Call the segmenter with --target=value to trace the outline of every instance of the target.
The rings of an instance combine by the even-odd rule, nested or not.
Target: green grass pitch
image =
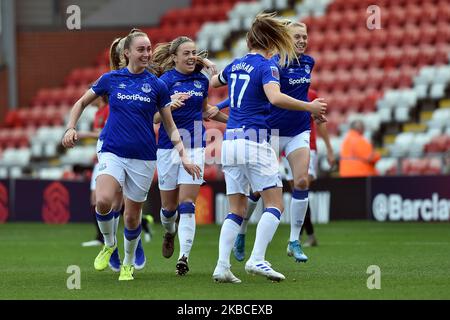
[[[315,226],[320,246],[304,249],[310,260],[305,264],[298,264],[286,255],[286,246],[289,233],[289,226],[281,224],[269,248],[266,257],[276,269],[286,275],[286,281],[273,283],[262,277],[247,275],[244,270],[244,262],[238,262],[231,258],[233,272],[242,280],[241,284],[215,284],[211,278],[218,255],[219,226],[198,226],[190,260],[190,272],[184,278],[175,275],[177,248],[172,259],[166,259],[161,256],[162,230],[159,225],[154,226],[154,237],[150,243],[144,243],[148,263],[144,270],[135,273],[135,281],[119,282],[117,273],[107,270],[100,272],[94,271],[93,262],[100,247],[82,248],[81,242],[90,240],[94,234],[94,227],[88,224],[48,225],[33,223],[11,223],[0,225],[0,299],[195,299],[233,300],[250,299],[291,299],[450,299],[450,225],[446,223],[380,223],[364,221],[351,222],[347,221]],[[66,268],[71,265],[78,265],[81,271],[81,290],[68,290],[66,284],[69,275]],[[381,273],[381,289],[367,289],[367,268],[372,265],[379,266]],[[255,233],[255,225],[250,225],[247,239],[247,255],[251,251]],[[119,241],[121,255],[123,258],[123,241]]]

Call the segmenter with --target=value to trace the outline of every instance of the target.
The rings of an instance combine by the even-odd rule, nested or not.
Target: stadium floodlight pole
[[[2,30],[2,46],[4,50],[5,59],[8,70],[8,96],[9,108],[13,109],[17,108],[18,103],[17,98],[17,75],[16,52],[16,29],[15,6],[15,2],[12,0],[0,0],[2,18],[1,16]]]

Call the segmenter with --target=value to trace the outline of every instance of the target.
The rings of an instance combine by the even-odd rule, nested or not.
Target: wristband
[[[72,129],[76,131],[76,128],[74,127],[69,127],[71,128],[67,128],[64,133],[64,135],[70,130]]]

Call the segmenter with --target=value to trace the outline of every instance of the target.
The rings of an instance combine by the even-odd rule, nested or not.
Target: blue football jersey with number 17
[[[273,82],[279,85],[279,69],[276,63],[263,57],[262,55],[250,53],[243,57],[236,59],[223,70],[219,76],[220,82],[228,84],[228,92],[230,100],[230,107],[229,118],[227,124],[227,131],[225,135],[225,139],[234,139],[237,137],[233,134],[228,132],[242,130],[248,140],[247,130],[251,130],[258,131],[262,129],[269,130],[268,122],[267,122],[271,108],[270,103],[264,92],[263,85]]]

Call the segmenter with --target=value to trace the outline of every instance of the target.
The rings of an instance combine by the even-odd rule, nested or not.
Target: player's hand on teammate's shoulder
[[[68,128],[65,132],[62,139],[62,145],[66,148],[70,148],[74,147],[78,139],[78,137],[77,132],[75,128],[71,127],[72,128]]]

